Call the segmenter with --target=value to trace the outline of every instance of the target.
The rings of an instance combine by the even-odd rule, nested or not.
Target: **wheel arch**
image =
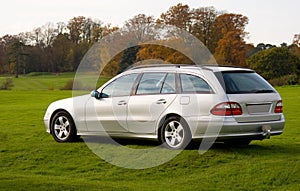
[[[191,131],[186,119],[182,116],[176,113],[169,113],[160,118],[160,120],[158,124],[157,133],[157,137],[160,142],[161,140],[161,136],[160,138],[161,130],[162,128],[165,120],[171,117],[178,117],[183,120],[184,120],[184,122],[188,125],[189,131]]]

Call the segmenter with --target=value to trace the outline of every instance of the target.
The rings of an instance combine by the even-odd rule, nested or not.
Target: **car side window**
[[[138,95],[143,94],[159,94],[161,91],[162,86],[166,76],[166,73],[144,73],[142,77],[138,86],[136,94]]]
[[[138,76],[138,74],[130,74],[121,77],[115,80],[106,86],[102,91],[102,97],[106,98],[109,97],[130,96],[129,95],[131,94],[132,88]]]
[[[163,84],[163,86],[161,92],[161,93],[166,94],[172,93],[176,93],[175,79],[175,75],[174,73],[170,73],[168,74],[167,75],[167,76]]]
[[[196,93],[205,94],[209,94],[213,93],[212,89],[208,84],[206,81],[201,78],[200,77],[188,74],[180,74],[180,78],[181,82],[182,93]]]

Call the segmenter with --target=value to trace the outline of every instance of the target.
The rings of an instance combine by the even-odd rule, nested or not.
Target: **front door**
[[[102,93],[100,99],[91,98],[87,103],[86,108],[86,120],[88,131],[92,132],[96,132],[103,131],[115,133],[122,132],[128,132],[127,124],[126,119],[127,121],[127,115],[128,103],[133,86],[137,78],[138,74],[128,74],[130,75],[125,75],[118,78],[110,83],[106,86],[97,90]]]

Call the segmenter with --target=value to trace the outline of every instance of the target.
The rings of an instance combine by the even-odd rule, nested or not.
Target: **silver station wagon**
[[[254,71],[249,69],[232,67],[185,65],[168,65],[150,65],[134,67],[118,75],[90,94],[61,100],[51,103],[46,112],[44,119],[47,132],[52,134],[55,140],[59,142],[73,141],[79,136],[108,135],[112,137],[141,138],[156,139],[169,149],[184,149],[192,139],[209,139],[213,141],[221,141],[226,143],[247,145],[253,140],[261,140],[274,135],[280,135],[283,131],[285,121],[283,113],[282,101],[280,95],[270,84]]]

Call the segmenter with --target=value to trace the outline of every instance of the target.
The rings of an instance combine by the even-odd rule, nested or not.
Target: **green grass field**
[[[52,76],[36,77],[22,77],[14,80],[15,86],[12,91],[0,91],[0,190],[140,190],[268,190],[297,191],[300,187],[300,131],[299,127],[300,121],[300,86],[291,86],[277,88],[283,97],[286,122],[285,130],[282,135],[273,137],[269,140],[259,141],[254,141],[247,147],[240,148],[230,147],[223,144],[216,144],[208,151],[200,156],[197,147],[185,150],[169,162],[157,167],[141,170],[134,170],[117,167],[104,161],[91,152],[84,142],[68,143],[60,144],[55,142],[51,136],[45,132],[45,128],[43,124],[43,115],[48,105],[55,100],[72,96],[72,91],[59,91],[58,89],[73,77],[70,73],[59,77]],[[137,148],[148,147],[147,142],[142,142],[138,145],[132,145]],[[44,82],[38,89],[33,82],[40,84]],[[49,90],[52,83],[55,91]]]
[[[12,90],[20,91],[45,90],[59,90],[63,88],[69,81],[73,81],[75,74],[73,73],[51,74],[40,74],[30,73],[32,74],[18,76],[20,77],[18,78],[12,78],[14,86],[13,85]],[[78,81],[82,81],[83,85],[86,85],[90,87],[88,88],[94,88],[96,85],[97,87],[105,82],[111,78],[101,76],[98,81],[97,84],[93,84],[93,81],[97,76],[98,78],[97,74],[92,74],[88,75],[79,75],[78,80]],[[5,76],[0,77],[0,87],[2,83],[7,77]]]

